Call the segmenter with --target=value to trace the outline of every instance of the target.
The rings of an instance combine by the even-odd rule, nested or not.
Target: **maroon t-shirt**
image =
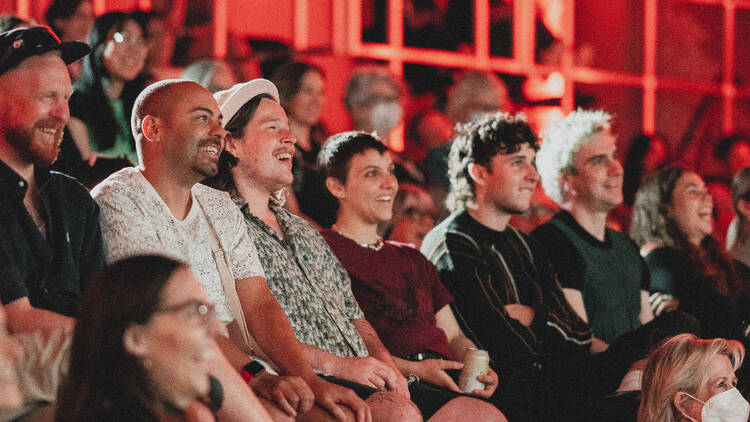
[[[322,234],[351,277],[353,292],[368,321],[374,328],[386,347],[393,355],[402,357],[428,350],[440,353],[450,359],[455,359],[443,330],[437,327],[435,314],[446,305],[453,302],[453,298],[441,282],[435,267],[417,250],[405,244],[387,241],[379,251],[364,247],[332,230],[323,230]]]

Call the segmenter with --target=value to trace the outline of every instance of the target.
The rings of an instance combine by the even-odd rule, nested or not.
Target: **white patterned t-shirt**
[[[210,301],[216,304],[217,315],[222,322],[227,323],[234,319],[225,297],[220,276],[211,251],[211,226],[216,230],[220,247],[224,250],[230,270],[235,280],[265,275],[255,247],[245,228],[243,215],[233,203],[228,194],[200,184],[194,185],[191,190],[191,208],[184,220],[177,219],[139,169],[132,166],[114,173],[94,188],[91,193],[100,208],[100,221],[106,261],[110,263],[129,256],[147,254],[159,254],[174,258],[189,264]]]

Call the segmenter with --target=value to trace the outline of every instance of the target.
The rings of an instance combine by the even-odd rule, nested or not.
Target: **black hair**
[[[92,48],[92,52],[83,59],[81,73],[78,80],[74,84],[74,93],[70,100],[70,108],[71,116],[79,119],[86,123],[89,130],[89,138],[94,144],[94,150],[106,150],[115,144],[117,124],[108,100],[104,92],[103,81],[109,78],[109,74],[103,62],[103,53],[110,31],[120,31],[129,20],[137,23],[145,35],[147,30],[142,26],[142,22],[131,14],[123,12],[111,12],[97,17],[89,34],[87,42]],[[137,78],[132,81],[126,82],[120,96],[123,104],[126,119],[130,118],[134,102],[142,88],[142,82]]]
[[[156,422],[157,418],[153,412],[154,394],[145,369],[139,359],[126,351],[123,342],[123,337],[127,328],[135,324],[146,324],[154,314],[161,303],[163,291],[169,280],[177,269],[186,267],[178,261],[160,256],[150,255],[130,257],[105,267],[95,275],[81,301],[71,351],[69,374],[61,387],[57,405],[56,422],[90,421],[97,420],[96,416],[115,400],[129,403],[128,410],[143,416],[143,420]]]
[[[304,75],[310,71],[316,72],[322,76],[324,76],[322,69],[315,65],[303,62],[295,61],[285,64],[277,69],[273,74],[270,79],[276,86],[279,93],[281,105],[286,108],[290,100],[299,93]]]
[[[346,182],[347,176],[353,156],[364,152],[368,150],[374,150],[381,154],[388,150],[387,146],[372,135],[364,132],[353,131],[349,131],[330,136],[322,148],[318,156],[318,164],[324,180],[329,177],[337,179],[344,183]]]
[[[467,203],[474,200],[476,194],[474,185],[469,172],[470,164],[488,165],[491,159],[498,154],[513,154],[519,151],[524,144],[528,145],[535,151],[539,149],[537,137],[522,115],[512,115],[502,112],[484,116],[474,121],[456,126],[456,134],[453,139],[448,160],[448,173],[450,180],[450,190],[446,203],[449,209],[453,211],[466,207]]]

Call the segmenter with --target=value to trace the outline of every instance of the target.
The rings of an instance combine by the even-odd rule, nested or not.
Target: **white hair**
[[[543,187],[547,195],[560,205],[566,200],[558,179],[565,170],[575,175],[574,160],[576,154],[583,145],[587,144],[592,136],[604,130],[609,130],[612,116],[603,110],[592,111],[579,109],[549,126],[542,134],[542,142],[536,157],[537,170],[540,176]]]

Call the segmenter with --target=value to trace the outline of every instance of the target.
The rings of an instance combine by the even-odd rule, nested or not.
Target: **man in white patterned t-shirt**
[[[134,255],[160,253],[188,263],[216,308],[219,319],[227,325],[236,319],[227,303],[218,269],[211,250],[212,238],[217,240],[233,276],[249,332],[269,358],[286,374],[300,377],[283,377],[251,384],[271,413],[280,410],[290,417],[310,410],[314,400],[318,405],[344,420],[342,405],[347,406],[360,418],[370,417],[368,407],[349,390],[324,381],[316,376],[308,363],[283,311],[267,286],[254,244],[245,229],[243,216],[226,193],[198,184],[204,178],[215,175],[227,132],[221,126],[222,116],[215,100],[207,90],[192,81],[169,80],[156,83],[145,89],[136,100],[131,121],[140,165],[114,173],[91,191],[101,210],[101,224],[107,262]],[[251,360],[229,338],[218,338],[217,344],[238,371],[250,371]]]

